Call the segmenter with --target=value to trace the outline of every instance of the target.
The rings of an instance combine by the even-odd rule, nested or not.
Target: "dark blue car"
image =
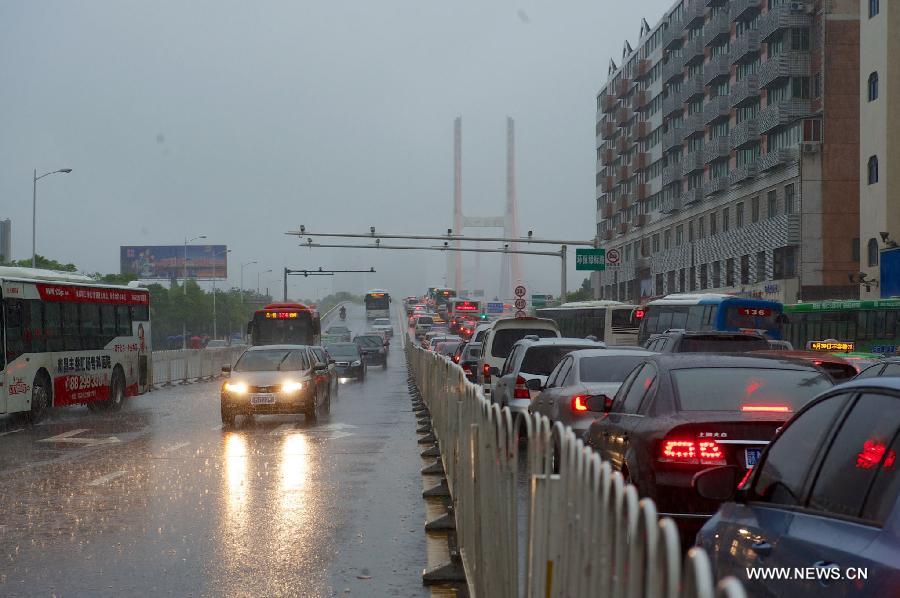
[[[737,471],[728,467],[711,468],[698,473],[693,480],[698,493],[708,498],[733,500],[724,504],[697,536],[697,543],[709,552],[718,577],[736,575],[751,596],[900,596],[900,394],[900,378],[871,378],[848,382],[823,393],[795,415],[776,436],[735,493]]]

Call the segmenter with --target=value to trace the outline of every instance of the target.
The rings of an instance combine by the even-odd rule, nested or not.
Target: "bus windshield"
[[[368,294],[365,298],[365,305],[367,309],[389,309],[389,296],[384,293],[379,293],[375,294]]]
[[[288,344],[315,344],[314,332],[309,312],[299,312],[296,318],[282,319],[266,318],[264,314],[257,313],[254,317],[252,332],[252,345]]]

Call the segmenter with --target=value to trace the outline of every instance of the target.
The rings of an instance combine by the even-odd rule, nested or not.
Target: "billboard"
[[[187,277],[198,279],[227,278],[227,247],[223,245],[188,245],[185,250],[185,245],[166,245],[162,246],[120,246],[120,270],[122,274],[132,274],[141,279],[164,279],[183,278],[185,274],[185,256],[187,260]]]
[[[900,248],[892,248],[880,251],[880,298],[886,298],[900,296]]]

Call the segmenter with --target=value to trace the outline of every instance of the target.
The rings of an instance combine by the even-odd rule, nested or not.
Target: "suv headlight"
[[[360,360],[356,360],[351,363],[352,368],[353,367],[357,367],[361,365],[361,361]]]
[[[287,393],[296,392],[303,389],[304,385],[302,381],[287,381],[282,384],[281,391]]]
[[[241,382],[226,382],[224,385],[224,389],[225,391],[237,394],[244,394],[248,392],[248,384]]]

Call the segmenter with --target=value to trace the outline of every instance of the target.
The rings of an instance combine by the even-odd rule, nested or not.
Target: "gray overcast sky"
[[[90,271],[117,272],[120,244],[173,244],[198,233],[232,248],[229,282],[238,284],[238,261],[260,260],[272,287],[281,267],[377,267],[377,276],[292,281],[293,295],[313,297],[316,288],[359,291],[366,286],[383,286],[399,293],[420,292],[431,283],[442,284],[446,261],[441,253],[298,249],[296,238],[282,234],[302,223],[314,230],[365,231],[371,224],[386,232],[443,232],[452,222],[452,122],[456,115],[463,116],[463,209],[470,215],[501,215],[505,199],[505,116],[514,116],[517,126],[517,181],[521,227],[541,236],[588,238],[594,233],[594,96],[604,81],[610,56],[619,61],[625,37],[635,44],[642,15],[653,25],[671,3],[667,0],[539,2],[535,0],[356,0],[239,2],[235,1],[1,1],[0,12],[0,216],[13,219],[13,257],[31,257],[31,173],[70,166],[75,172],[41,180],[38,191],[38,252]],[[546,256],[523,258],[524,279],[532,291],[558,293],[559,262]],[[479,282],[495,293],[499,256],[482,257]],[[474,258],[466,257],[465,287],[476,286]],[[569,287],[576,288],[583,277],[570,261]],[[256,284],[254,271],[248,268],[245,285]]]

